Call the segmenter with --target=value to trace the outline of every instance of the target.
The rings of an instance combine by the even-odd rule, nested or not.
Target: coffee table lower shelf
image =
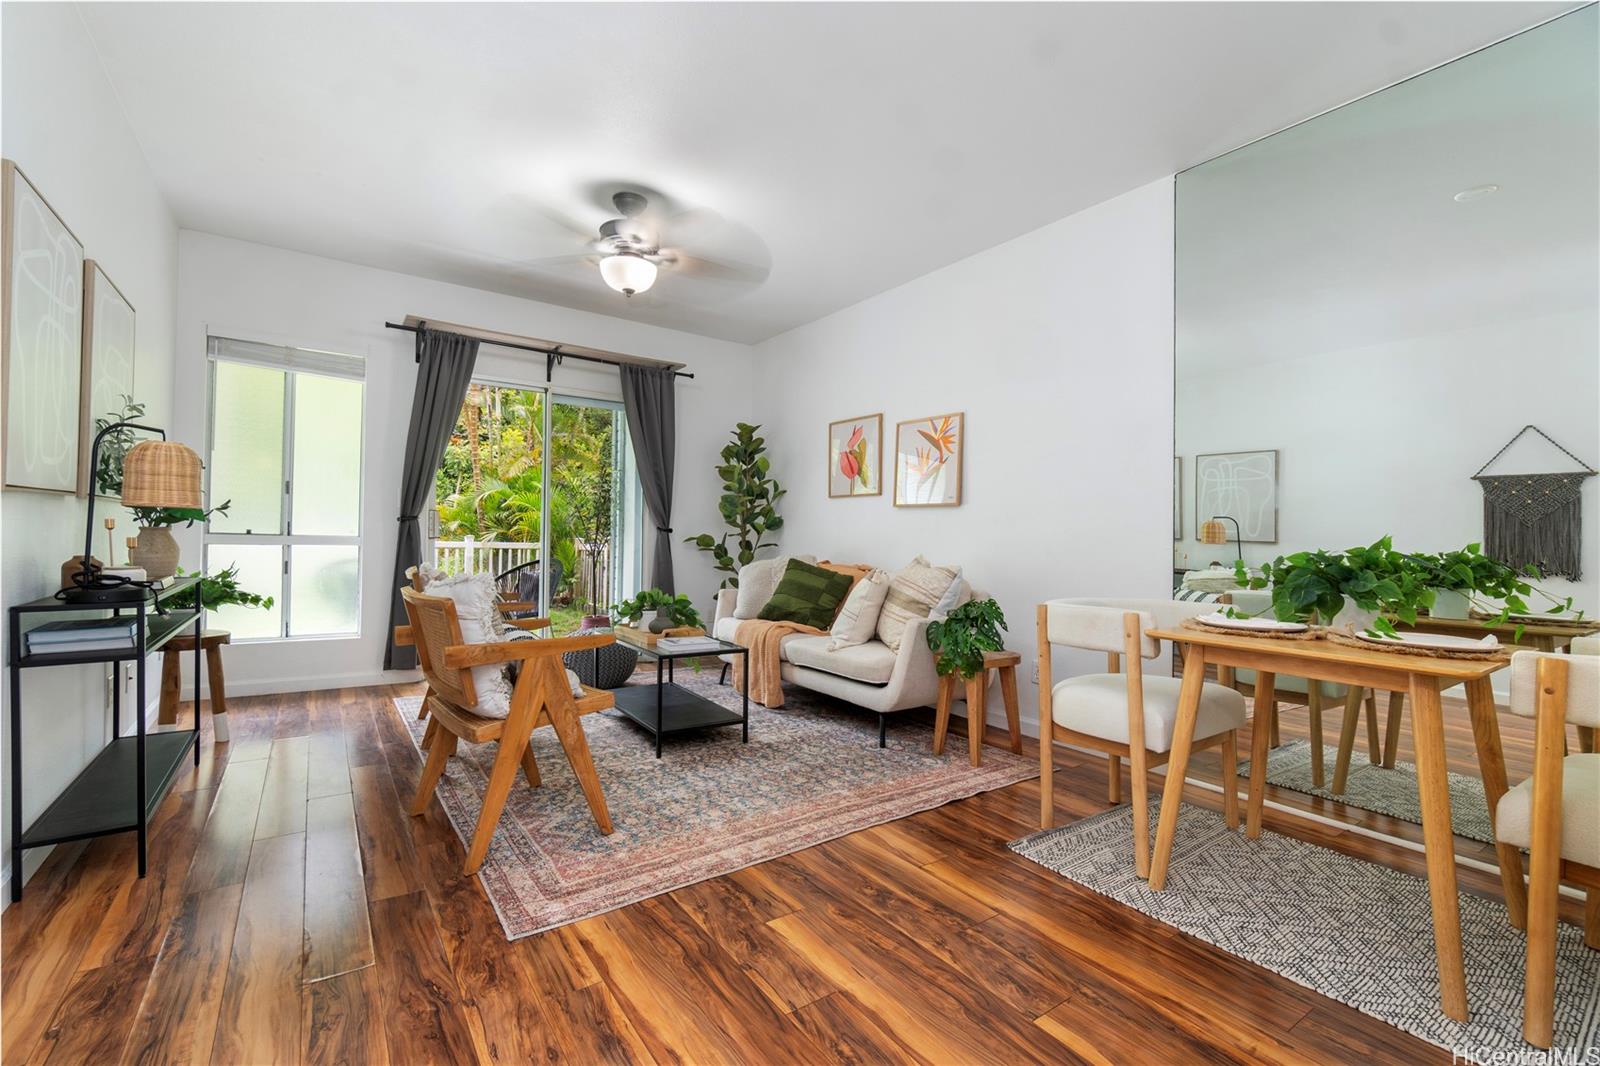
[[[728,709],[696,693],[670,682],[654,685],[635,685],[612,690],[616,708],[651,734],[655,742],[655,754],[658,759],[662,752],[662,738],[666,735],[728,725],[742,725],[743,742],[748,743],[748,710],[743,714]]]

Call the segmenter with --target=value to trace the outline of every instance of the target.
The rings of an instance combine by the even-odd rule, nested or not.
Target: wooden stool
[[[228,743],[229,735],[221,646],[231,642],[231,635],[227,630],[204,630],[199,643],[205,654],[209,686],[209,699],[212,715],[215,743]],[[163,653],[159,713],[160,724],[175,724],[181,688],[180,655],[186,651],[198,652],[195,638],[189,634],[172,637],[162,648]],[[197,710],[201,694],[196,691]]]
[[[981,748],[986,718],[986,694],[990,670],[998,673],[1008,724],[1011,752],[1020,754],[1022,750],[1015,670],[1021,659],[1021,654],[1013,651],[985,652],[981,670],[965,682],[968,713],[967,726],[970,763],[975,767],[981,764]],[[942,756],[949,720],[950,708],[957,686],[961,681],[957,674],[940,675],[940,681],[933,745],[934,754]]]

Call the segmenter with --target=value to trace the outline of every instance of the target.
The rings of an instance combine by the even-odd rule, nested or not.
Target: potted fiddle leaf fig
[[[764,540],[765,535],[780,530],[783,522],[774,505],[786,493],[776,480],[769,477],[770,461],[766,455],[764,438],[757,435],[758,425],[737,423],[732,440],[721,451],[721,463],[716,469],[723,482],[718,509],[729,530],[718,537],[709,532],[689,537],[685,541],[712,555],[717,570],[731,575],[722,580],[723,587],[738,588],[738,573],[740,568],[754,561],[761,550],[777,547],[777,542]]]
[[[953,610],[944,619],[931,622],[926,629],[926,641],[936,657],[936,671],[942,676],[955,674],[966,680],[975,676],[982,670],[984,653],[1003,651],[1004,643],[1000,632],[1008,628],[1001,608],[995,599],[969,601]]]

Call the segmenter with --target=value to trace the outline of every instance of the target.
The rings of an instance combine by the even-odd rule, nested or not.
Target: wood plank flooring
[[[1067,882],[1004,848],[1036,825],[1038,782],[1027,782],[928,811],[537,936],[507,943],[478,880],[461,876],[462,847],[436,803],[418,819],[403,812],[421,765],[389,700],[412,686],[237,699],[231,702],[232,744],[214,747],[207,732],[201,766],[188,770],[156,814],[148,878],[135,878],[131,835],[58,848],[0,921],[0,1059],[8,1063],[641,1063],[1297,1062],[1448,1062],[1449,1054]],[[1104,809],[1104,761],[1061,751],[1056,762],[1058,825]],[[1268,826],[1364,857],[1420,872],[1417,853],[1268,811]],[[1498,879],[1462,870],[1463,888],[1495,896]],[[1470,738],[1451,725],[1452,757],[1470,755]],[[1522,758],[1522,741],[1507,727],[1509,758]],[[1189,801],[1215,806],[1212,794],[1191,788]]]

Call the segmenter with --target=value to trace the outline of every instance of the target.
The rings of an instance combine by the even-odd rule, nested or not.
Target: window
[[[361,358],[212,337],[208,342],[210,373],[208,501],[229,503],[227,514],[213,514],[206,531],[206,572],[213,575],[235,565],[241,589],[275,598],[272,609],[224,607],[212,612],[211,622],[242,640],[357,635],[360,621],[360,511],[365,362]]]

